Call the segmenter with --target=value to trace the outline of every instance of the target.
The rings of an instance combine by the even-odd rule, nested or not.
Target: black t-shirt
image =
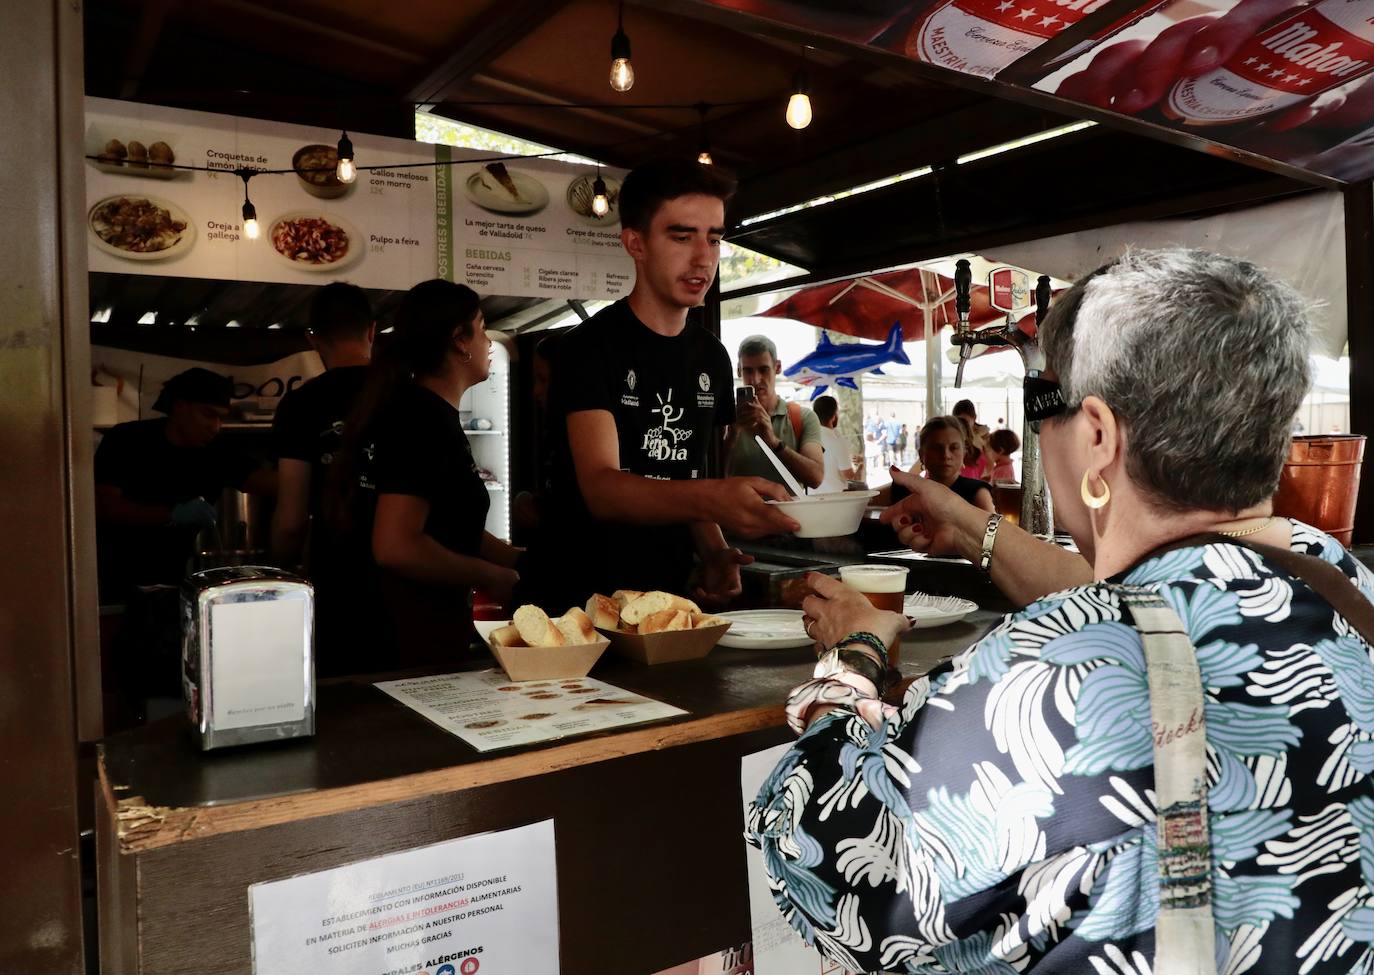
[[[424,532],[453,552],[478,557],[491,498],[477,470],[458,410],[437,394],[419,384],[407,382],[378,412],[365,436],[359,485],[363,496],[370,495],[367,538],[377,494],[404,494],[423,498],[430,503]]]
[[[256,461],[217,440],[204,447],[175,447],[166,437],[166,418],[121,423],[104,433],[94,458],[95,484],[116,487],[127,500],[147,504],[172,506],[200,496],[214,505],[225,487],[240,487],[257,466]],[[197,532],[195,527],[142,527],[103,522],[99,526],[99,554],[103,599],[122,598],[128,586],[178,583],[184,575],[187,559],[191,556]]]
[[[356,403],[368,375],[367,366],[348,366],[329,370],[286,394],[278,405],[273,422],[273,439],[277,457],[308,462],[311,467],[309,510],[317,522],[321,515],[321,502],[329,467],[342,443],[344,423]]]
[[[594,519],[580,492],[567,435],[566,417],[574,412],[608,410],[616,423],[621,470],[650,478],[680,480],[704,478],[719,428],[734,421],[732,369],[728,354],[718,340],[692,321],[675,337],[660,336],[640,322],[622,299],[562,336],[555,352],[550,385],[550,425],[554,446],[552,518],[540,543],[538,556],[522,564],[522,578],[530,573],[530,594],[580,605],[592,591],[610,592],[617,588],[684,590],[691,572],[694,547],[689,524],[650,526]]]
[[[988,483],[981,480],[959,475],[950,487],[951,490],[964,500],[973,504],[979,490],[990,490]],[[891,502],[895,504],[910,495],[910,491],[902,485],[894,483],[891,489]]]

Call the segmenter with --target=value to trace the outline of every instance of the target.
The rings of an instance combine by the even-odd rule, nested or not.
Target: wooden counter
[[[781,705],[789,689],[810,675],[811,650],[746,651],[717,648],[706,660],[646,668],[604,657],[591,676],[689,711],[675,720],[482,755],[367,683],[337,682],[320,685],[315,738],[206,754],[196,751],[182,719],[172,719],[107,740],[100,746],[97,846],[102,973],[106,975],[240,975],[252,972],[247,887],[427,844],[553,818],[556,830],[562,970],[567,973],[652,973],[750,938],[739,782],[739,757],[788,740]],[[904,642],[904,671],[914,676],[968,645],[998,617],[982,611],[962,623],[912,634]]]

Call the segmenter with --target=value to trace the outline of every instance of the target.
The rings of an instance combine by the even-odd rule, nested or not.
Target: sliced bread
[[[516,610],[513,622],[524,642],[530,647],[556,647],[566,645],[563,635],[542,609],[532,605],[523,605]]]

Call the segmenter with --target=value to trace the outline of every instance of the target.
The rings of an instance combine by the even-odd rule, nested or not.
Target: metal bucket
[[[1366,438],[1361,434],[1293,437],[1273,504],[1274,514],[1293,518],[1325,531],[1346,546],[1351,544],[1362,460]]]

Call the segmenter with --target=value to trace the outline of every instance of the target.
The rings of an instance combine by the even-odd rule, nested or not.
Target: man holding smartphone
[[[764,335],[753,335],[742,341],[738,352],[737,375],[745,385],[737,390],[736,417],[727,439],[728,449],[727,473],[761,477],[780,483],[784,480],[763,450],[771,452],[804,487],[815,489],[824,479],[824,462],[819,421],[814,412],[795,403],[784,402],[776,391],[776,379],[782,370],[775,344]],[[761,448],[756,436],[764,441]]]
[[[518,567],[523,582],[515,597],[553,610],[584,603],[590,594],[625,589],[658,589],[720,602],[740,592],[739,566],[752,560],[725,544],[721,527],[745,538],[795,531],[796,523],[765,502],[789,497],[782,487],[758,477],[710,478],[709,465],[735,415],[729,357],[717,338],[687,318],[690,309],[702,303],[716,275],[726,203],[735,185],[716,168],[685,159],[656,162],[638,168],[626,176],[619,196],[622,244],[635,262],[636,280],[630,293],[561,337],[552,365],[549,415],[555,440],[551,518]]]

